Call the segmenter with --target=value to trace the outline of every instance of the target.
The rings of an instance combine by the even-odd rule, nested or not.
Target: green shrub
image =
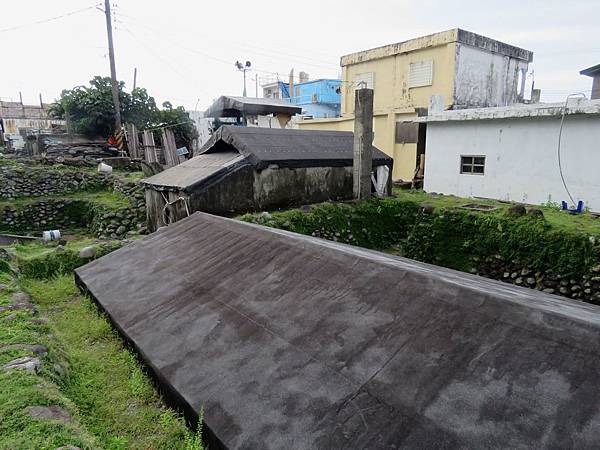
[[[46,255],[29,259],[24,259],[19,262],[19,269],[22,275],[27,278],[40,279],[47,279],[59,275],[68,274],[77,268],[89,262],[94,259],[105,255],[119,247],[119,244],[115,243],[110,245],[105,245],[97,247],[96,255],[92,258],[80,258],[78,252],[70,250],[66,250],[62,252],[53,252]]]
[[[583,232],[552,227],[542,218],[529,215],[515,218],[499,212],[475,212],[459,209],[441,208],[428,211],[415,201],[395,198],[386,198],[357,203],[329,203],[313,206],[309,211],[293,210],[268,214],[249,214],[242,216],[242,220],[373,249],[385,250],[395,246],[403,256],[422,261],[462,270],[468,270],[473,257],[498,256],[507,261],[516,260],[539,271],[550,271],[565,276],[580,276],[589,272],[593,265],[598,264],[600,247]]]

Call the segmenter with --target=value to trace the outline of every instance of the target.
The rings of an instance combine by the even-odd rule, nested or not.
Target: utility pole
[[[255,97],[258,98],[258,74],[255,74]]]
[[[112,94],[115,116],[115,136],[119,150],[123,150],[123,135],[121,118],[119,97],[118,88],[118,83],[116,75],[116,71],[112,29],[112,23],[110,7],[110,0],[105,0],[105,9],[107,33],[108,38],[109,56],[111,74],[112,88]]]
[[[133,90],[137,89],[136,88],[137,78],[137,68],[134,68],[133,86]]]
[[[354,133],[353,160],[353,194],[355,199],[364,200],[371,198],[372,147],[373,134],[372,130],[373,124],[373,89],[362,88],[355,91],[355,110]]]

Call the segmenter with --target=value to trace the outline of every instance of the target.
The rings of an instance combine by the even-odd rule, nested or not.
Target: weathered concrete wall
[[[279,208],[331,200],[352,198],[352,169],[348,167],[339,167],[335,168],[327,167],[290,169],[270,168],[260,171],[256,171],[250,167],[246,167],[204,191],[190,194],[190,205],[193,211],[202,211],[223,214]]]
[[[426,191],[469,197],[477,196],[539,204],[568,200],[560,175],[557,157],[557,148],[560,117],[533,117],[513,119],[430,122],[427,126],[427,143],[424,187]],[[575,200],[582,199],[591,210],[600,212],[600,184],[598,180],[600,129],[600,116],[568,115],[565,119],[562,140],[562,166],[566,182]],[[481,155],[486,157],[484,175],[460,174],[460,155]]]
[[[521,85],[519,72],[527,70],[529,62],[461,44],[456,44],[456,56],[454,96],[454,107],[474,107],[505,106],[519,102]]]
[[[200,211],[223,215],[288,207],[331,200],[352,199],[352,167],[325,167],[289,169],[272,167],[261,171],[256,171],[251,166],[246,166],[206,189],[188,194],[180,191],[163,192],[171,203],[181,197],[185,198],[190,212]],[[153,231],[166,224],[163,211],[165,201],[160,192],[146,188],[146,197],[148,228]],[[179,201],[168,209],[173,222],[188,216],[184,201]]]

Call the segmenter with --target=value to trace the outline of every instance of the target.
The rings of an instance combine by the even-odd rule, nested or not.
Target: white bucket
[[[59,230],[50,230],[48,231],[43,231],[43,242],[47,242],[55,240],[59,240],[61,238],[61,234]]]
[[[108,165],[104,163],[100,162],[97,169],[99,173],[110,174],[111,174],[113,169],[112,166]]]

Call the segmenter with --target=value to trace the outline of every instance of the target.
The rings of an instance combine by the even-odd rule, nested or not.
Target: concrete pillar
[[[353,148],[353,190],[354,198],[362,200],[370,198],[371,194],[372,151],[373,131],[373,90],[364,88],[356,90],[355,95],[354,147]]]

